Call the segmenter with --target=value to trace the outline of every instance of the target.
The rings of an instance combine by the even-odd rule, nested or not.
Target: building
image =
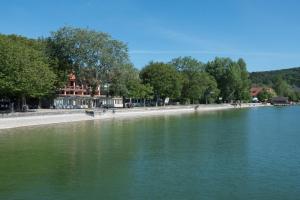
[[[80,85],[76,83],[76,77],[74,73],[70,73],[68,77],[68,81],[67,85],[63,88],[60,89],[59,94],[61,96],[66,96],[70,95],[77,96],[91,96],[91,90],[92,88],[86,85]],[[100,86],[99,84],[95,92],[94,96],[96,97],[100,96]]]
[[[54,108],[63,109],[71,109],[90,108],[103,107],[101,106],[112,107],[123,107],[123,99],[119,97],[109,97],[105,95],[101,94],[100,87],[100,85],[97,86],[96,91],[94,91],[94,95],[92,95],[92,89],[90,86],[86,85],[80,84],[76,81],[76,77],[74,73],[70,73],[68,77],[68,81],[65,87],[60,89],[59,88],[58,97],[54,99]]]
[[[252,98],[255,98],[256,96],[256,99],[258,95],[262,90],[264,88],[260,87],[251,87],[250,92]]]
[[[254,102],[258,102],[259,100],[258,101],[258,96],[260,93],[261,92],[265,89],[266,91],[274,96],[275,96],[276,93],[275,92],[272,88],[268,87],[251,87],[250,92],[251,98],[252,96],[252,101]]]
[[[271,103],[274,105],[280,105],[278,106],[285,105],[290,105],[290,103],[288,99],[288,97],[279,97],[281,96],[272,98]]]

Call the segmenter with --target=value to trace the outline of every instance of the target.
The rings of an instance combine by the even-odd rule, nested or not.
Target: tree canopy
[[[151,62],[146,66],[144,67],[140,73],[140,76],[144,84],[148,84],[153,87],[154,96],[157,99],[170,97],[169,98],[175,99],[180,97],[181,91],[182,86],[180,77],[177,71],[169,64],[164,63],[160,62]]]
[[[38,50],[39,43],[19,36],[11,35],[10,36],[0,35],[0,93],[5,96],[28,97],[41,97],[53,93],[54,87],[54,83],[56,79],[56,75],[52,71],[49,66],[47,57],[43,51]]]
[[[61,59],[59,60],[64,60],[75,68],[93,67],[101,71],[109,70],[113,67],[116,67],[121,64],[127,63],[129,62],[127,46],[123,43],[117,40],[111,38],[111,36],[105,33],[87,29],[68,27],[63,27],[58,30],[52,33],[49,39],[53,44],[53,48],[60,53],[56,55]]]
[[[89,29],[69,27],[63,27],[54,32],[47,38],[33,39],[12,35],[0,35],[0,94],[8,96],[42,97],[54,93],[60,88],[64,86],[69,72],[75,72],[78,82],[92,87],[92,96],[100,84],[106,95],[121,96],[125,98],[147,99],[152,98],[158,100],[168,98],[187,103],[213,102],[222,97],[223,101],[250,100],[250,81],[245,62],[242,58],[234,61],[229,58],[216,58],[206,64],[192,57],[182,57],[176,58],[167,63],[159,62],[151,62],[140,70],[136,69],[130,61],[126,44],[118,40],[112,38],[109,34]],[[273,78],[270,83],[279,95],[288,96],[293,100],[299,97],[298,93],[293,92],[297,82],[295,75],[286,81],[287,71],[281,71],[285,74],[282,79]],[[257,80],[264,76],[251,73],[251,78],[256,77],[252,80]],[[296,80],[294,85],[290,84],[291,80]]]
[[[188,101],[193,103],[198,102],[204,99],[209,97],[209,99],[213,101],[219,94],[219,91],[217,87],[217,84],[214,78],[204,71],[204,64],[193,58],[189,57],[181,57],[171,60],[170,64],[176,68],[181,77],[182,83],[181,100],[184,102]]]
[[[51,55],[57,59],[60,68],[74,70],[80,82],[86,82],[92,86],[96,85],[100,83],[105,84],[109,84],[114,78],[114,91],[117,93],[123,93],[127,88],[121,88],[123,83],[121,80],[120,83],[116,84],[116,76],[118,76],[122,81],[121,72],[126,74],[129,67],[133,68],[129,59],[127,45],[120,41],[114,39],[109,35],[105,33],[87,29],[68,27],[63,27],[52,33],[48,40],[48,45],[51,50]]]
[[[294,68],[278,70],[266,71],[258,72],[254,72],[250,73],[250,78],[252,83],[258,85],[266,85],[272,88],[277,80],[277,77],[281,77],[284,80],[290,85],[293,86],[300,87],[300,67],[297,68]]]
[[[223,99],[227,101],[236,100],[249,100],[250,96],[249,92],[250,86],[249,76],[247,71],[245,62],[240,58],[236,63],[229,58],[218,58],[206,64],[206,71],[216,79],[218,87],[221,92],[220,94]]]

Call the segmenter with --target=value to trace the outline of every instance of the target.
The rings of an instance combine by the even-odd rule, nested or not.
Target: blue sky
[[[120,40],[128,44],[131,60],[137,68],[141,68],[150,61],[167,61],[180,56],[191,56],[205,62],[217,56],[225,56],[234,59],[241,57],[247,62],[249,71],[259,71],[300,66],[300,1],[294,0],[184,0],[97,0],[43,0],[1,0],[0,7],[0,33],[9,34],[13,33],[34,38],[41,36],[49,36],[49,33],[65,25],[88,28],[109,33],[112,37]]]

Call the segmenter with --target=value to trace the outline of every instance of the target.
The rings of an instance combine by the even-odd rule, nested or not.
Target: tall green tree
[[[121,68],[115,68],[116,72],[114,72],[110,80],[109,89],[109,93],[112,95],[118,96],[122,96],[125,101],[126,98],[130,98],[140,99],[144,100],[144,104],[145,104],[145,100],[148,99],[152,98],[153,94],[153,87],[148,84],[143,84],[139,76],[139,71],[136,69],[131,66],[133,65],[125,65]]]
[[[109,75],[108,79],[110,94],[112,95],[119,96],[123,96],[124,98],[129,96],[131,88],[132,88],[132,84],[136,84],[134,83],[139,82],[139,74],[137,70],[130,65],[124,65],[117,68],[114,68]]]
[[[136,99],[143,100],[143,103],[145,107],[145,103],[146,99],[152,99],[153,95],[153,87],[149,84],[144,84],[140,81],[142,80],[134,80],[134,79],[130,81],[130,85],[128,87],[129,92],[127,97],[131,99],[132,98]]]
[[[290,92],[290,87],[288,83],[284,80],[283,80],[281,76],[277,76],[276,78],[275,76],[273,83],[274,81],[274,89],[276,92],[278,96],[288,96]]]
[[[51,55],[57,59],[59,68],[66,69],[71,69],[75,71],[79,82],[86,80],[89,80],[94,83],[100,82],[103,84],[110,84],[111,81],[122,72],[122,68],[131,66],[129,59],[127,46],[122,42],[114,39],[109,35],[105,33],[87,29],[68,27],[63,27],[52,33],[48,40],[48,46],[51,51]],[[120,85],[116,86],[116,83],[114,88],[120,88],[117,90],[124,90]]]
[[[294,101],[298,101],[299,99],[299,92],[297,90],[293,89],[293,87],[286,82],[288,81],[283,80],[283,78],[279,75],[275,77],[273,81],[274,85],[273,87],[279,97],[280,96],[289,97],[290,100]]]
[[[151,62],[146,66],[144,67],[140,73],[140,76],[144,84],[148,84],[153,87],[153,92],[156,99],[164,99],[168,97],[172,99],[175,99],[180,97],[182,85],[181,83],[181,79],[179,73],[170,64],[166,64],[161,62]]]
[[[43,51],[39,51],[34,45],[39,45],[34,43],[34,41],[28,39],[23,37],[16,36],[12,36],[0,35],[0,93],[4,94],[7,96],[15,96],[22,99],[24,105],[27,97],[33,97],[40,98],[48,95],[53,92],[54,84],[56,77],[49,67],[48,60]]]
[[[209,96],[210,100],[218,95],[219,95],[219,91],[217,87],[217,84],[214,78],[204,71],[204,64],[191,57],[180,57],[172,60],[170,64],[175,67],[181,76],[183,86],[182,88],[181,97],[183,101],[189,100],[188,101],[193,103],[198,102],[202,99],[202,100]]]
[[[240,58],[236,63],[229,58],[218,58],[206,64],[206,71],[216,79],[219,88],[221,92],[221,96],[224,100],[228,101],[235,100],[250,100],[249,88],[250,90],[250,82],[248,73],[246,67],[246,63]]]

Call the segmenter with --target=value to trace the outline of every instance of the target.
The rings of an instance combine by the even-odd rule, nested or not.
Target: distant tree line
[[[218,101],[224,101],[228,102],[235,101],[250,101],[250,82],[249,80],[245,62],[241,59],[236,62],[228,58],[217,58],[214,60],[205,64],[191,57],[180,57],[174,59],[167,63],[155,62],[151,62],[141,70],[140,77],[143,83],[146,83],[153,87],[154,98],[159,99],[169,97],[174,100],[180,101],[182,103],[210,103]]]
[[[19,100],[22,104],[26,104],[26,99],[31,98],[43,99],[56,96],[57,90],[65,85],[70,72],[75,72],[79,83],[91,85],[92,93],[96,90],[97,85],[101,85],[108,95],[120,96],[127,98],[139,99],[145,101],[150,99],[159,102],[169,97],[171,101],[185,103],[210,103],[218,101],[250,101],[249,89],[251,84],[244,59],[234,61],[229,58],[217,58],[207,63],[203,63],[191,57],[179,57],[165,63],[161,62],[151,62],[140,70],[136,69],[130,61],[126,44],[113,38],[108,34],[92,30],[72,27],[62,27],[46,38],[30,39],[15,35],[0,35],[0,97],[14,98]]]
[[[298,101],[300,98],[300,67],[298,68],[294,68],[279,70],[268,71],[262,72],[256,72],[250,73],[250,77],[252,84],[263,87],[268,87],[273,88],[276,93],[275,95],[289,97],[290,100],[294,101]],[[270,95],[272,94],[267,94]]]

